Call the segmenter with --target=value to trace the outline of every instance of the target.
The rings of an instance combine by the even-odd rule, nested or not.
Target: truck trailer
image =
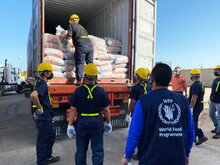
[[[143,67],[151,69],[153,68],[155,61],[155,53],[156,21],[156,0],[76,0],[32,0],[32,16],[27,47],[28,74],[28,78],[32,79],[37,77],[37,67],[42,61],[44,57],[44,34],[46,33],[55,34],[57,25],[61,25],[66,30],[68,26],[68,21],[71,14],[78,14],[80,17],[80,24],[87,30],[89,34],[103,38],[108,37],[114,38],[122,42],[122,54],[126,55],[129,59],[128,66],[128,77],[125,79],[98,79],[98,85],[104,88],[108,95],[111,102],[110,107],[113,127],[126,127],[127,125],[124,121],[124,117],[127,111],[130,88],[126,84],[131,82],[136,68]],[[69,107],[68,102],[72,94],[77,87],[72,79],[60,78],[53,78],[49,83],[49,91],[52,98],[52,104],[55,115],[53,120],[57,135],[62,135],[66,130],[68,115],[68,111]]]

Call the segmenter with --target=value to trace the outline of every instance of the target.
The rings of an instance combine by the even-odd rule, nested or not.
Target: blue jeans
[[[76,77],[77,81],[78,81],[82,80],[83,76],[83,71],[85,61],[87,63],[85,64],[92,63],[93,63],[93,55],[94,51],[93,50],[93,46],[91,45],[85,45],[81,44],[83,45],[78,45],[76,48],[75,54],[74,54],[76,69]]]
[[[210,105],[209,106],[209,114],[212,121],[214,125],[217,129],[217,132],[220,133],[220,103],[215,103],[211,101]]]
[[[38,131],[37,138],[37,143],[36,147],[37,155],[37,164],[40,165],[47,165],[46,160],[52,156],[52,148],[55,141],[55,136],[56,138],[55,132],[54,128],[53,130],[52,121],[50,120],[35,120],[36,126]]]
[[[75,156],[75,164],[78,165],[87,165],[86,161],[88,146],[90,141],[91,141],[92,157],[92,159],[93,165],[103,165],[104,154],[103,143],[103,132],[104,131],[92,134],[81,134],[77,133],[76,136],[76,144],[77,150]]]

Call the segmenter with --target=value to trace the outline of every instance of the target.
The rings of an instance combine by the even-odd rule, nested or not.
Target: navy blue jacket
[[[166,89],[159,89],[148,92],[148,94],[142,96],[135,106],[134,112],[130,127],[129,134],[127,140],[125,155],[126,158],[130,158],[134,152],[135,149],[138,145],[138,156],[140,163],[147,165],[185,165],[185,157],[189,157],[190,150],[191,150],[194,139],[194,128],[192,115],[190,110],[188,101],[186,97],[180,94],[170,91]]]

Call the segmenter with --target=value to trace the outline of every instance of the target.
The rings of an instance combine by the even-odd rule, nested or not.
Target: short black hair
[[[151,75],[154,79],[156,83],[157,86],[167,86],[165,87],[169,86],[169,84],[171,80],[172,75],[172,71],[169,65],[162,63],[160,63],[156,65],[155,66],[152,71],[151,74]]]

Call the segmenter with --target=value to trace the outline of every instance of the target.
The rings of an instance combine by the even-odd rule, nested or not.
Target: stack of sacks
[[[44,48],[52,48],[60,50],[60,45],[58,40],[58,36],[52,34],[46,33],[44,35]]]
[[[115,60],[113,66],[113,73],[112,78],[119,79],[123,79],[127,77],[127,75],[128,69],[126,68],[127,66],[128,61],[128,57],[123,55],[118,55],[120,54],[116,55],[115,53],[114,57],[115,55]]]
[[[89,38],[90,37],[93,47],[94,51],[94,56],[93,61],[95,65],[96,63],[99,73],[98,78],[112,78],[112,68],[113,70],[112,64],[114,60],[114,56],[110,54],[107,54],[106,43],[107,42],[103,39],[98,37],[92,36],[90,34]]]
[[[112,38],[106,37],[103,39],[106,41],[107,49],[107,53],[120,54],[121,54],[122,47],[122,43],[118,40]]]
[[[64,77],[63,73],[64,59],[63,61],[64,55],[64,54],[60,49],[59,41],[58,40],[58,36],[53,35],[51,34],[45,33],[44,36],[44,57],[43,62],[47,62],[50,63],[55,71],[52,73],[54,73],[54,77],[62,78]]]
[[[73,45],[72,40],[60,39],[58,40],[61,46],[61,49],[64,53],[64,77],[69,78],[73,78],[77,77],[75,75],[75,63],[74,59],[75,47]],[[66,29],[65,31],[60,25],[56,27],[56,35],[66,35],[67,33]]]

